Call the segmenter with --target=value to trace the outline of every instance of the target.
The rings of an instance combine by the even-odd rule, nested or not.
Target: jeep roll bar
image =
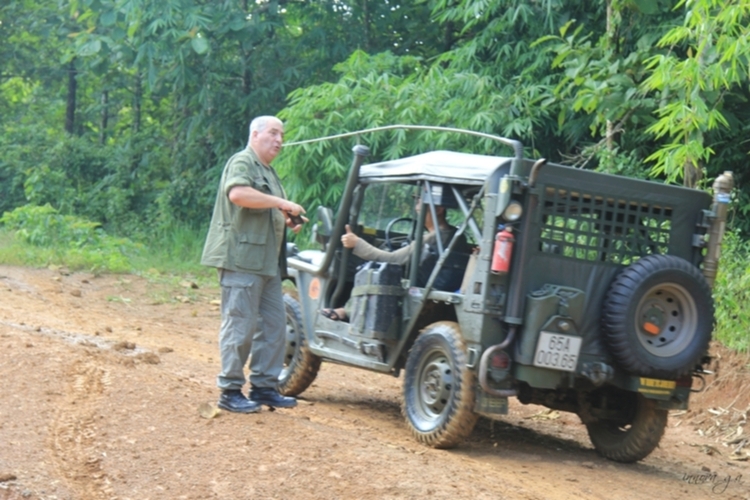
[[[468,135],[494,140],[514,149],[514,158],[511,170],[511,175],[520,176],[523,157],[523,146],[521,142],[516,140],[510,139],[500,136],[463,129],[447,127],[414,125],[390,125],[388,126],[376,127],[353,132],[344,133],[325,137],[291,142],[284,145],[287,146],[294,146],[307,144],[329,140],[357,136],[366,133],[383,131],[400,129],[411,130],[426,130],[458,133]]]
[[[523,144],[519,141],[490,134],[463,129],[437,126],[405,125],[390,125],[318,138],[287,143],[285,146],[292,146],[309,144],[329,140],[351,137],[359,137],[361,134],[399,129],[412,130],[427,130],[459,133],[494,140],[512,148],[514,152],[510,174],[515,177],[520,177],[523,163]],[[345,187],[344,194],[338,213],[348,213],[351,208],[354,188],[358,180],[360,168],[370,152],[367,146],[358,144],[352,149],[354,156]],[[311,274],[321,276],[327,276],[329,268],[334,256],[335,245],[330,245],[326,250],[323,262],[318,266],[295,259],[295,267]],[[341,238],[347,220],[339,216],[328,241],[336,241]],[[344,249],[342,260],[348,260],[348,254],[352,250]]]

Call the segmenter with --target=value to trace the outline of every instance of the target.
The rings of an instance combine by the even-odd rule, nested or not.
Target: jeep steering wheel
[[[413,239],[413,234],[416,227],[416,220],[410,217],[399,217],[391,220],[387,225],[385,229],[385,243],[388,250],[393,251],[395,247],[400,248],[410,243]],[[390,234],[393,226],[398,223],[407,221],[410,222],[411,227],[409,232],[405,235],[392,238]]]

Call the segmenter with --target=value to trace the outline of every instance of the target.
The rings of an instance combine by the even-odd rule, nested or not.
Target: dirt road
[[[210,412],[217,395],[214,383],[218,367],[216,338],[219,320],[217,287],[195,288],[158,277],[106,276],[0,266],[0,500],[31,499],[457,499],[730,499],[750,499],[750,473],[744,430],[748,410],[747,359],[731,356],[715,347],[719,375],[708,380],[709,389],[696,397],[689,412],[672,412],[662,445],[641,463],[625,465],[601,459],[593,450],[582,424],[575,416],[511,402],[510,413],[498,420],[481,420],[466,443],[454,450],[433,450],[412,440],[400,414],[400,379],[326,363],[297,408],[249,415]]]

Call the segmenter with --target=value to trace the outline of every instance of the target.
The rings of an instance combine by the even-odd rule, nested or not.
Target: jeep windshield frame
[[[455,242],[459,241],[468,228],[472,234],[474,241],[480,242],[482,238],[482,233],[474,216],[480,205],[485,189],[484,184],[473,183],[457,185],[446,183],[447,178],[440,176],[428,178],[422,175],[409,178],[403,176],[389,177],[378,176],[363,179],[356,192],[349,223],[362,221],[363,190],[372,185],[411,184],[417,186],[418,191],[423,193],[420,199],[422,209],[416,214],[416,225],[413,232],[416,250],[410,258],[410,266],[409,281],[410,286],[416,286],[417,280],[417,270],[421,261],[422,242],[424,234],[427,229],[424,225],[428,209],[433,221],[438,221],[437,207],[441,205],[441,199],[436,197],[436,193],[441,192],[440,197],[449,197],[456,202],[456,206],[451,208],[456,209],[462,218],[457,223],[455,232],[452,239],[445,245],[441,238],[436,238],[435,242],[438,252],[438,260],[425,287],[425,294],[429,292],[436,277]],[[466,201],[467,193],[472,199],[471,205]],[[367,228],[370,232],[373,228]],[[461,181],[466,182],[465,178]]]

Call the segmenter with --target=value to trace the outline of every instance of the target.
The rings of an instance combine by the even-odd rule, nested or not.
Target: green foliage
[[[642,163],[636,151],[623,151],[620,147],[615,147],[611,149],[597,145],[592,153],[592,157],[596,159],[598,163],[597,171],[629,177],[647,179],[647,173],[642,167]],[[589,153],[585,148],[581,156],[585,158],[589,156]]]
[[[33,250],[25,256],[30,264],[55,264],[66,265],[73,269],[89,269],[93,271],[128,272],[132,270],[129,259],[139,253],[141,247],[124,238],[114,238],[104,233],[98,224],[79,217],[61,214],[49,205],[41,206],[27,205],[5,213],[0,219],[6,230],[11,232],[19,242],[28,244]]]
[[[668,52],[652,56],[647,62],[650,75],[643,84],[644,91],[656,91],[660,101],[656,113],[658,120],[646,130],[657,138],[668,137],[669,141],[648,157],[646,161],[654,161],[654,173],[672,180],[682,177],[684,169],[696,168],[700,170],[715,152],[708,141],[707,133],[721,127],[730,127],[723,103],[728,101],[726,93],[744,92],[739,87],[746,87],[748,79],[750,44],[749,37],[750,3],[746,0],[719,2],[712,0],[699,0],[688,2],[683,0],[677,5],[687,7],[683,26],[674,27],[664,34],[659,42],[659,47],[670,48]]]
[[[421,69],[419,60],[412,57],[399,58],[387,52],[371,58],[362,52],[356,52],[348,61],[337,66],[342,75],[339,81],[300,89],[290,94],[291,105],[278,115],[286,122],[287,140],[302,139],[376,127],[399,122],[401,113],[420,113],[426,106],[429,112],[434,111],[424,103],[418,110],[419,100],[406,95],[410,90],[402,88]],[[317,203],[334,208],[340,200],[352,155],[350,150],[355,140],[343,141],[318,142],[301,146],[287,146],[275,163],[290,197],[309,209]],[[404,134],[397,133],[367,137],[367,143],[376,155],[385,154],[392,158],[403,151]],[[400,95],[402,104],[408,102],[413,105],[400,107],[394,96]]]
[[[168,167],[168,151],[161,148],[158,139],[144,132],[133,136],[129,142],[102,146],[92,142],[86,137],[66,136],[56,142],[52,139],[53,135],[39,127],[28,126],[10,130],[4,135],[0,134],[0,149],[4,153],[0,158],[0,190],[3,195],[0,199],[0,210],[8,211],[25,203],[37,205],[49,204],[64,214],[77,214],[92,220],[100,221],[110,231],[131,232],[143,223],[167,226],[180,219],[185,220],[199,213],[197,199],[200,193],[184,187],[179,182],[169,182],[174,174]],[[191,196],[178,197],[173,194],[179,188]],[[170,201],[179,198],[182,204]],[[153,203],[158,200],[167,200],[162,203]]]
[[[286,122],[287,142],[369,129],[385,125],[435,124],[515,137],[526,136],[533,140],[533,126],[544,119],[544,112],[533,108],[543,95],[532,87],[519,90],[512,84],[498,88],[498,80],[490,76],[480,76],[435,64],[427,67],[421,59],[408,56],[397,56],[387,52],[372,56],[356,51],[346,62],[336,66],[341,75],[338,81],[299,89],[290,94],[291,104],[278,115]],[[284,181],[289,195],[308,209],[320,204],[336,208],[341,196],[352,156],[351,147],[360,140],[370,147],[372,161],[419,153],[434,149],[446,149],[508,156],[513,153],[495,141],[439,132],[394,130],[389,132],[369,133],[362,137],[287,146],[275,163]]]
[[[401,123],[467,128],[522,140],[528,155],[626,175],[643,176],[652,160],[651,174],[669,182],[679,180],[687,165],[708,176],[734,168],[741,190],[750,184],[750,172],[736,171],[746,160],[749,119],[747,16],[750,0],[696,0],[692,2],[629,0],[589,3],[570,0],[431,0],[395,4],[386,0],[291,2],[109,0],[9,0],[0,4],[0,212],[31,202],[100,222],[109,231],[140,237],[177,225],[200,229],[207,224],[218,178],[226,158],[246,144],[248,120],[260,114],[281,114],[287,122],[287,141]],[[321,204],[336,207],[351,159],[352,140],[287,148],[277,161],[290,193],[308,208]],[[396,131],[359,138],[370,146],[375,160],[442,147],[492,154],[508,154],[490,141],[426,132]],[[69,110],[76,110],[72,134],[62,133]],[[748,218],[736,221],[750,230]]]
[[[36,154],[45,143],[45,135],[36,127],[20,127],[0,134],[0,184],[0,213],[7,211],[24,204],[26,200],[24,190],[24,185],[27,175],[25,171],[33,165],[38,166]]]
[[[28,206],[6,214],[0,223],[0,246],[0,263],[13,265],[48,266],[65,266],[72,270],[85,270],[95,272],[131,272],[144,275],[150,280],[173,282],[187,276],[203,284],[215,283],[216,275],[212,269],[201,266],[199,262],[205,236],[205,230],[197,230],[181,225],[156,232],[142,242],[135,242],[122,238],[113,238],[105,234],[95,223],[76,217],[62,216],[49,206],[43,207]]]
[[[345,4],[335,0],[308,2],[258,2],[170,0],[95,1],[13,0],[0,5],[0,153],[1,209],[8,210],[27,202],[49,203],[66,213],[77,213],[101,222],[109,229],[131,232],[139,226],[166,227],[179,223],[197,227],[207,223],[218,174],[226,158],[247,142],[247,125],[253,116],[276,113],[284,107],[289,90],[325,81],[333,75],[332,68],[359,47],[375,53],[384,50],[430,57],[440,53],[442,32],[438,24],[430,22],[429,2],[413,2],[403,6],[377,0]],[[75,111],[72,139],[60,133],[71,109]],[[34,128],[45,140],[30,140],[19,133],[19,126]],[[7,158],[4,148],[21,148],[19,163]]]
[[[548,49],[557,56],[552,62],[552,68],[560,68],[563,72],[554,91],[555,97],[566,102],[567,106],[562,106],[557,120],[559,128],[564,129],[571,111],[575,113],[582,112],[593,117],[589,125],[592,136],[604,136],[607,132],[607,122],[618,122],[622,126],[634,119],[645,121],[650,110],[650,103],[637,98],[637,85],[644,75],[643,59],[647,56],[647,52],[638,50],[624,56],[618,56],[615,47],[604,37],[594,42],[590,33],[583,34],[583,26],[579,25],[572,33],[568,32],[573,23],[572,22],[560,29],[560,36],[550,36],[541,38],[538,43],[552,43]]]
[[[601,170],[642,177],[646,169],[643,163],[645,157],[652,152],[653,145],[644,129],[654,122],[653,112],[658,103],[651,94],[640,91],[642,83],[648,76],[647,59],[653,55],[653,46],[659,38],[653,27],[660,22],[667,24],[673,23],[677,15],[655,2],[652,8],[644,8],[643,2],[613,1],[611,14],[606,22],[586,23],[575,17],[561,26],[558,33],[540,37],[533,46],[554,56],[550,64],[552,69],[559,71],[554,79],[556,83],[546,102],[557,110],[556,121],[559,133],[564,134],[577,150],[566,155],[571,162],[578,165],[598,166]],[[630,167],[623,169],[618,158],[624,154]]]
[[[734,232],[728,232],[725,237],[714,293],[717,322],[715,332],[716,338],[729,348],[742,351],[750,351],[750,311],[746,308],[750,300],[750,242],[744,241]]]

